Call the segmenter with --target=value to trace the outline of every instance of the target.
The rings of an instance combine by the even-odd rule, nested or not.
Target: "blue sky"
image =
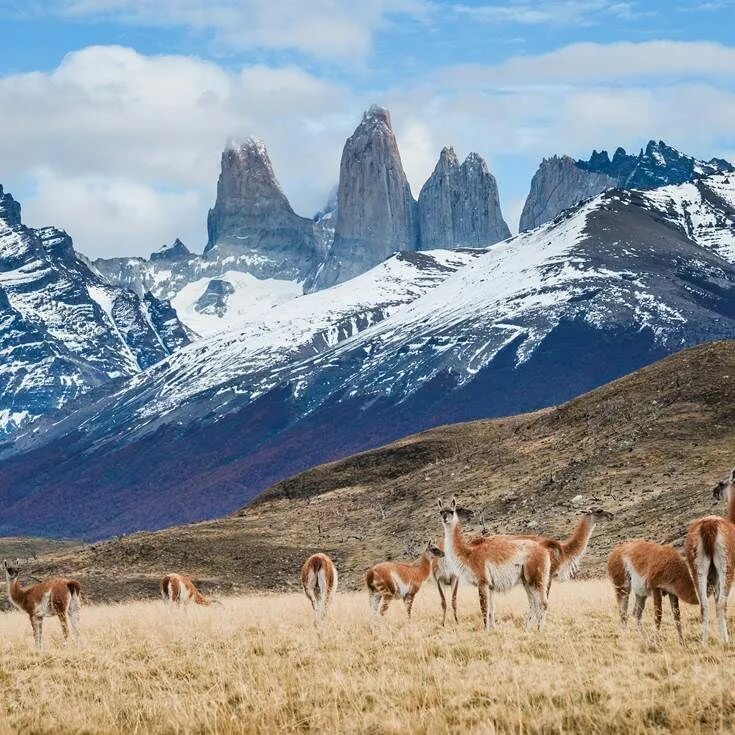
[[[506,218],[513,229],[534,171],[541,157],[555,153],[587,157],[593,147],[638,149],[650,138],[661,138],[693,155],[735,157],[735,3],[724,0],[700,3],[575,0],[432,2],[428,0],[208,0],[56,0],[21,3],[0,1],[0,182],[22,201],[29,225],[56,224],[69,230],[81,250],[93,255],[144,254],[179,235],[195,250],[204,246],[206,210],[213,203],[220,152],[226,140],[254,134],[266,140],[280,182],[298,212],[309,216],[320,206],[337,177],[341,146],[371,101],[390,107],[404,163],[416,197],[443,145],[453,144],[462,157],[474,149],[486,158],[498,180]]]

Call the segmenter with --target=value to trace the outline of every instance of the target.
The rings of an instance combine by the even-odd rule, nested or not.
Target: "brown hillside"
[[[457,494],[465,506],[484,510],[488,528],[494,531],[543,533],[562,538],[572,529],[582,508],[595,502],[615,512],[615,519],[597,530],[582,571],[598,575],[610,548],[623,539],[641,537],[662,541],[681,541],[688,521],[712,510],[709,488],[735,464],[735,341],[710,343],[675,355],[560,406],[514,417],[440,427],[380,448],[311,470],[271,487],[255,503],[231,517],[149,533],[140,533],[96,545],[48,554],[31,572],[38,575],[56,572],[77,575],[94,598],[157,594],[157,581],[167,570],[185,570],[201,580],[204,589],[281,589],[296,586],[300,564],[309,553],[322,549],[335,557],[345,585],[358,586],[366,566],[380,559],[404,555],[409,541],[418,543],[440,532],[435,506],[437,497]],[[103,592],[113,577],[117,582],[110,593]]]

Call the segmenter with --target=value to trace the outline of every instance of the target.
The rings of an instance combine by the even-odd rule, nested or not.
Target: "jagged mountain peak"
[[[6,222],[9,227],[20,225],[21,221],[21,204],[15,200],[9,192],[4,192],[2,184],[0,187],[0,221]]]
[[[167,261],[185,259],[192,256],[191,252],[181,240],[177,237],[173,242],[164,245],[156,251],[150,254],[150,261]]]
[[[484,159],[477,153],[471,152],[460,166],[454,149],[445,147],[441,152],[434,171],[421,190],[418,202],[420,241],[420,250],[430,250],[441,247],[487,247],[510,236],[510,232],[502,216],[497,184]]]
[[[392,131],[392,127],[391,116],[389,110],[377,104],[372,104],[363,114],[361,125],[384,125]]]

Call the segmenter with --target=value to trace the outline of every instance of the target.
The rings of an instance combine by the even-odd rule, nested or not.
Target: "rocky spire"
[[[399,250],[415,251],[418,245],[418,222],[416,206],[401,161],[389,113],[385,108],[374,105],[364,114],[361,122],[346,143],[342,155],[337,200],[337,216],[334,242],[326,262],[317,278],[316,287],[323,288],[348,279],[378,264],[392,253]]]
[[[15,201],[10,193],[4,193],[2,185],[0,185],[0,221],[5,223],[9,227],[17,226],[21,224],[21,204]]]
[[[444,147],[434,171],[422,188],[418,202],[421,249],[465,247],[483,247],[493,244],[510,236],[510,231],[502,216],[496,180],[488,170],[486,162],[477,153],[471,153],[461,165],[452,147]]]
[[[303,280],[316,269],[318,257],[312,220],[298,216],[291,207],[276,178],[265,145],[255,138],[250,138],[240,145],[229,144],[222,155],[220,176],[218,181],[216,202],[208,216],[208,243],[204,252],[209,257],[231,254],[247,257],[249,271],[261,278],[281,278]]]
[[[158,250],[150,254],[150,261],[165,261],[184,260],[191,257],[191,253],[184,243],[177,237],[173,242],[163,246]]]

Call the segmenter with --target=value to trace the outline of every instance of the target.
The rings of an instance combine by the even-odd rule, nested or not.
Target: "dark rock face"
[[[214,313],[221,317],[225,313],[227,306],[227,299],[235,290],[231,283],[222,279],[211,279],[209,282],[205,291],[199,298],[196,303],[195,309],[199,312],[210,313]]]
[[[652,141],[637,155],[629,154],[622,148],[618,148],[611,159],[606,151],[594,151],[588,161],[574,160],[567,156],[544,159],[532,180],[531,187],[520,220],[520,231],[530,229],[552,219],[563,210],[588,197],[593,196],[609,188],[648,189],[690,181],[698,177],[710,175],[719,172],[733,172],[735,168],[727,160],[714,158],[707,163],[686,155],[661,141]]]
[[[417,209],[402,165],[388,110],[373,105],[366,113],[352,136],[347,140],[342,154],[337,200],[337,213],[334,241],[325,263],[317,277],[315,287],[324,288],[346,280],[365,271],[381,262],[395,251],[416,251],[419,239]]]
[[[150,255],[150,261],[155,262],[166,262],[186,260],[193,255],[180,239],[176,238],[173,243],[164,246]]]
[[[453,148],[443,148],[434,171],[421,190],[418,201],[418,209],[420,229],[420,249],[467,247],[485,247],[510,237],[510,231],[502,216],[496,179],[488,170],[486,162],[477,154],[473,153],[460,165]]]
[[[303,281],[314,273],[319,263],[319,253],[314,234],[313,221],[295,214],[277,181],[265,145],[259,141],[250,139],[239,147],[226,149],[223,153],[216,202],[208,217],[208,242],[203,255],[214,259],[231,254],[241,257],[241,267],[259,278],[274,278]]]
[[[2,185],[0,185],[0,220],[6,223],[7,226],[13,226],[20,225],[21,221],[21,208],[19,203],[14,200],[10,193],[4,193]]]

